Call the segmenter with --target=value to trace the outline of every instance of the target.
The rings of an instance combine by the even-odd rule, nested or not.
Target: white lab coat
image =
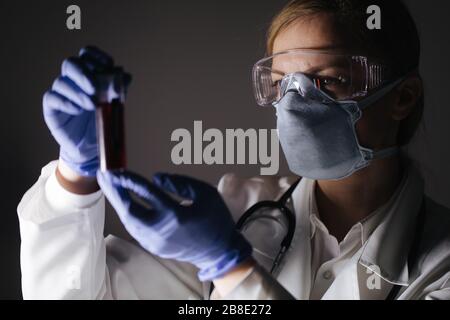
[[[189,264],[161,259],[148,253],[135,244],[110,235],[104,238],[103,234],[104,218],[104,198],[100,191],[91,195],[83,196],[71,194],[60,187],[54,175],[56,161],[44,167],[37,182],[24,196],[18,207],[18,212],[22,242],[21,248],[22,291],[24,299],[200,299],[208,297],[209,283],[200,283],[196,276],[197,270]],[[362,293],[359,288],[366,278],[360,275],[365,269],[375,265],[380,268],[380,276],[384,282],[403,285],[398,299],[450,299],[450,212],[427,198],[426,215],[418,258],[413,267],[407,264],[408,251],[415,232],[415,222],[423,193],[423,184],[414,169],[410,169],[407,187],[394,202],[393,208],[382,220],[361,248],[352,258],[353,263],[339,273],[322,298],[327,299],[379,299],[383,297]],[[269,274],[261,265],[257,265],[247,276],[225,299],[309,299],[311,286],[311,264],[310,221],[296,208],[297,219],[294,240],[276,277]],[[250,179],[242,179],[233,175],[225,175],[217,187],[236,220],[249,207],[257,201],[276,199],[295,181],[295,177],[258,177]],[[296,190],[301,199],[302,190],[312,181],[303,178]]]

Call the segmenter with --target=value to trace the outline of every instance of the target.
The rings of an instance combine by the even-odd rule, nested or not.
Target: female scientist
[[[97,93],[96,70],[113,66],[112,58],[90,46],[62,64],[62,73],[43,98],[44,118],[61,151],[59,160],[46,166],[37,182],[24,196],[18,208],[22,241],[21,252],[23,298],[81,299],[450,299],[450,214],[424,196],[423,183],[417,171],[399,149],[408,143],[420,121],[423,109],[423,89],[418,69],[420,45],[415,24],[401,1],[329,0],[293,0],[275,17],[268,32],[267,57],[256,63],[253,70],[254,89],[258,105],[275,107],[280,142],[290,168],[297,177],[241,179],[233,175],[224,175],[216,189],[200,181],[180,175],[157,174],[149,181],[129,171],[99,172],[92,96]],[[105,204],[103,194],[111,202],[125,227],[141,246],[111,236],[103,237]],[[367,28],[367,8],[374,3],[380,7],[382,15],[381,30]],[[118,67],[116,77],[128,78]]]

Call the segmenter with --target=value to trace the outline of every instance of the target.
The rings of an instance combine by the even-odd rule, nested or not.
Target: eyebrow
[[[340,61],[341,60],[335,60],[328,64],[324,63],[323,63],[319,65],[307,66],[309,67],[304,69],[307,69],[300,72],[305,73],[307,73],[314,74],[324,70],[333,69],[342,70],[346,70],[349,68],[346,68],[345,63],[336,63]],[[277,68],[278,69],[271,69],[273,73],[284,75],[290,72],[288,71],[281,71],[281,70]]]
[[[335,64],[333,65],[325,65],[313,66],[310,68],[304,71],[305,73],[308,72],[315,73],[326,70],[330,69],[347,70],[349,69],[342,64]]]
[[[291,50],[296,50],[300,49],[301,50],[315,50],[339,54],[349,54],[349,49],[348,45],[340,44],[336,44],[334,45],[321,46],[311,47],[298,47],[280,50],[274,51],[273,50],[271,55],[272,55]]]

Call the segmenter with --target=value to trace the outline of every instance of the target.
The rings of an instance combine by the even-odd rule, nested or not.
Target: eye
[[[320,89],[322,87],[344,86],[348,85],[349,81],[348,78],[341,76],[337,77],[325,76],[314,76],[313,79],[314,84]]]
[[[351,82],[349,78],[344,76],[332,76],[312,75],[311,78],[314,84],[317,89],[321,90],[332,97],[336,99],[344,99],[348,97],[351,89]]]

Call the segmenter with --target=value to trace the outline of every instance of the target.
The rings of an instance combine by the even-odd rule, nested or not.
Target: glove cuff
[[[85,161],[81,163],[76,163],[68,157],[67,156],[61,148],[60,153],[60,159],[63,160],[66,165],[77,173],[81,175],[81,176],[90,177],[95,177],[96,175],[96,171],[98,170],[99,166],[99,161],[98,156],[96,156],[90,160]]]
[[[230,242],[227,250],[224,250],[224,253],[217,257],[213,262],[208,264],[208,266],[200,269],[198,276],[200,281],[207,281],[222,277],[224,275],[243,262],[249,258],[252,254],[252,247],[248,241],[237,231],[235,235]]]

